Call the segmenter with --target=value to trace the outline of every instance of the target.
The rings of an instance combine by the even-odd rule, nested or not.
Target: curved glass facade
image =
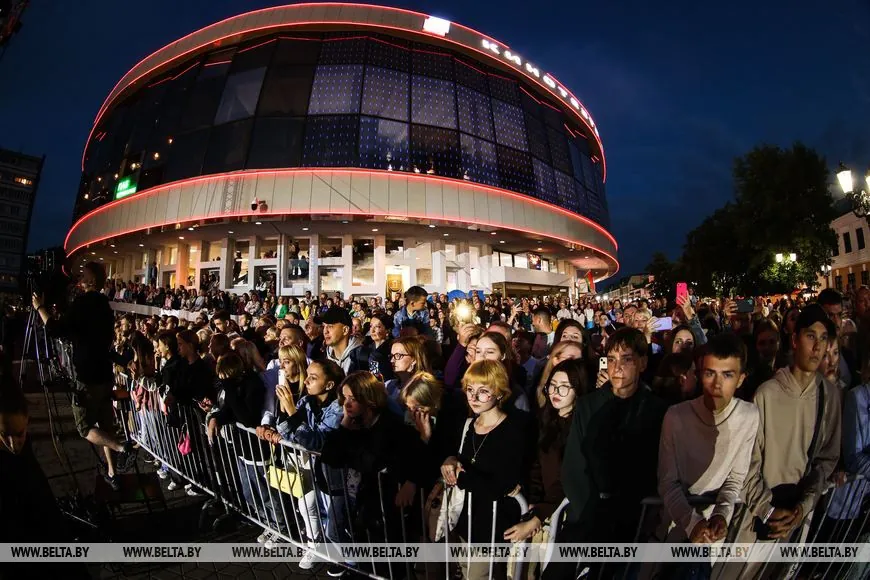
[[[104,115],[88,147],[76,210],[77,217],[121,195],[131,195],[162,184],[191,177],[237,170],[298,167],[356,167],[420,173],[473,181],[525,194],[591,218],[608,228],[609,222],[600,161],[580,126],[522,82],[463,55],[428,45],[372,33],[279,34],[195,57],[154,80]]]

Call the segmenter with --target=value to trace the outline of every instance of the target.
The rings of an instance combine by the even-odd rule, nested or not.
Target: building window
[[[210,174],[238,170],[244,168],[249,146],[253,122],[253,118],[242,121],[225,124],[214,128],[211,132],[210,141],[203,164],[203,173]]]
[[[261,168],[272,168],[297,167],[301,165],[305,122],[305,118],[262,118],[257,120],[254,128],[253,137],[246,167],[250,169]]]
[[[388,68],[408,72],[410,67],[410,50],[406,47],[396,45],[397,39],[393,39],[389,42],[373,38],[369,44],[368,63],[377,67]]]
[[[342,290],[342,281],[343,267],[319,267],[319,290],[322,292],[334,292]]]
[[[843,235],[844,246],[844,250],[847,254],[852,252],[851,238],[849,232],[845,232]]]
[[[864,270],[861,273],[861,285],[864,286],[870,286],[870,271]]]
[[[847,276],[847,287],[846,291],[853,291],[855,288],[855,284],[856,278],[854,273],[848,273]]]
[[[461,85],[457,85],[457,94],[459,125],[460,130],[491,141],[494,140],[494,135],[490,100],[486,95]]]
[[[832,248],[832,256],[839,256],[839,237]]]
[[[400,71],[369,66],[366,69],[362,101],[362,110],[363,114],[389,118],[407,122],[409,113],[408,108],[409,78],[408,74]]]
[[[460,137],[462,160],[463,179],[466,177],[472,181],[495,186],[499,185],[496,147],[493,143],[461,133]]]
[[[533,195],[535,194],[535,177],[530,155],[507,147],[497,146],[499,172],[501,179],[501,186],[507,189]]]
[[[277,64],[273,63],[270,68],[263,87],[258,110],[258,116],[276,115],[299,116],[305,115],[308,109],[315,68],[311,65]],[[306,45],[319,45],[319,43],[302,43]]]
[[[528,151],[528,144],[524,124],[524,118],[522,110],[517,106],[506,103],[496,99],[492,99],[493,117],[495,126],[496,138],[498,144],[512,147],[524,151]]]
[[[241,119],[252,117],[255,113],[266,69],[262,67],[230,75],[225,86],[222,98],[213,124],[221,124]]]
[[[537,193],[537,197],[543,201],[554,204],[557,202],[556,185],[552,168],[537,159],[533,159],[533,165],[535,176]]]
[[[856,231],[856,235],[857,249],[861,250],[865,249],[865,243],[863,227],[859,227]]]
[[[33,184],[33,180],[25,177],[17,176],[14,178],[14,182],[20,184],[20,185],[29,186]]]
[[[375,263],[374,254],[374,240],[370,238],[368,239],[354,239],[352,249],[352,285],[356,286],[369,285],[374,284],[374,267]]]
[[[835,277],[835,287],[837,290],[842,292],[843,288],[842,287],[842,276],[838,275],[836,276]]]
[[[365,58],[367,39],[354,35],[354,38],[331,37],[324,40],[320,58],[320,63],[334,65],[357,64],[361,64],[365,62]]]
[[[357,116],[346,116],[309,117],[307,124],[303,154],[303,165],[307,167],[351,167],[356,165],[356,153],[359,130],[359,121]]]
[[[204,155],[209,141],[210,128],[207,128],[178,136],[173,142],[169,160],[165,169],[163,177],[163,182],[169,182],[194,176],[201,175]]]
[[[461,156],[457,142],[458,132],[419,125],[411,125],[411,160],[413,172],[456,178],[460,176]]]
[[[449,81],[424,76],[414,75],[412,79],[412,122],[452,129],[456,129],[456,111],[454,91],[454,84]]]
[[[361,117],[359,150],[360,154],[360,166],[370,168],[403,171],[407,170],[409,162],[408,140],[409,124],[370,117]]]
[[[343,241],[341,237],[337,237],[335,238],[324,238],[320,240],[320,258],[341,258],[343,249]]]
[[[308,111],[309,115],[326,114],[358,113],[360,109],[360,96],[362,87],[363,69],[362,65],[329,65],[325,66],[318,66],[315,74]]]
[[[287,274],[288,278],[291,282],[309,279],[309,268],[310,262],[309,258],[310,252],[310,240],[307,238],[290,239],[286,252],[288,264],[287,267]]]
[[[412,71],[415,75],[419,75],[452,81],[454,76],[452,55],[433,52],[431,47],[426,46],[421,50],[414,50],[412,56]]]
[[[492,97],[513,105],[521,105],[517,82],[498,75],[489,75],[489,84],[490,92]]]

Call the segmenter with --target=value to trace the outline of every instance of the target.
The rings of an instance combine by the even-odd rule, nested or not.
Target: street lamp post
[[[852,203],[852,210],[857,217],[866,218],[870,212],[870,169],[865,176],[865,185],[861,185],[857,192],[853,176],[852,171],[841,162],[837,173],[837,177],[840,186],[845,196]]]

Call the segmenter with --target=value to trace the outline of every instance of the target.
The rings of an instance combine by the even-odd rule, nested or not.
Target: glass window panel
[[[412,121],[425,124],[456,129],[456,111],[454,93],[454,83],[447,81],[428,77],[413,75],[412,80]]]
[[[253,125],[253,119],[230,123],[214,128],[211,132],[210,141],[203,165],[203,174],[208,174],[239,170],[244,168]]]
[[[290,240],[286,249],[287,263],[287,276],[290,282],[305,280],[309,279],[309,270],[310,262],[309,258],[310,242],[310,238],[299,238]]]
[[[456,178],[460,176],[461,157],[459,153],[457,132],[453,131],[417,125],[411,125],[411,163],[416,172]]]
[[[319,267],[319,285],[320,291],[328,293],[342,291],[342,278],[344,267]]]
[[[375,264],[374,239],[354,239],[352,249],[352,285],[357,286],[374,284],[374,268]]]
[[[358,113],[360,109],[360,96],[362,84],[363,69],[362,65],[327,65],[317,67],[314,80],[308,111],[308,115],[325,114]]]
[[[341,258],[343,251],[343,242],[341,237],[337,237],[333,238],[320,238],[320,248],[321,258]]]
[[[271,65],[273,67],[283,65],[313,65],[318,62],[322,43],[319,39],[290,39],[280,38]]]
[[[497,99],[492,99],[493,115],[496,137],[496,141],[501,145],[506,145],[524,151],[528,151],[528,143],[526,135],[522,110],[518,107],[504,102]]]
[[[514,257],[514,267],[524,269],[528,269],[528,256],[525,254],[516,254]]]
[[[454,76],[453,71],[453,59],[451,55],[443,53],[437,53],[433,51],[431,47],[422,47],[413,51],[412,56],[412,72],[416,75],[420,75],[447,80],[453,80]]]
[[[359,129],[359,120],[357,116],[343,115],[342,116],[308,117],[303,152],[303,166],[312,167],[351,167],[357,165],[356,152]]]
[[[210,127],[190,133],[180,135],[174,139],[164,173],[164,182],[168,182],[199,175],[201,174],[202,164],[209,137]]]
[[[220,124],[250,117],[255,113],[265,73],[265,66],[254,69],[247,70],[229,76],[223,94],[214,122],[216,124]]]
[[[575,180],[573,184],[574,188],[574,197],[576,201],[577,208],[576,212],[582,215],[588,215],[588,205],[586,192],[585,188],[581,182]]]
[[[394,69],[401,71],[408,72],[410,67],[410,48],[398,45],[400,41],[397,39],[384,40],[374,39],[370,39],[368,57],[368,63],[378,67]]]
[[[564,125],[564,117],[560,110],[552,105],[547,103],[541,106],[542,116],[546,124],[552,127],[562,130]]]
[[[407,73],[395,70],[368,66],[366,70],[364,83],[362,103],[362,110],[364,114],[406,121],[408,120],[409,87],[409,77]]]
[[[548,164],[550,163],[550,153],[547,132],[543,123],[538,119],[527,114],[525,117],[525,124],[529,145],[529,150],[532,155]]]
[[[407,170],[409,165],[408,124],[395,121],[362,116],[360,123],[360,140],[359,144],[360,158],[359,165],[362,167],[403,171]]]
[[[587,215],[592,219],[598,222],[601,222],[603,217],[602,208],[598,194],[590,189],[586,189],[587,211]]]
[[[456,74],[456,79],[458,83],[482,93],[488,94],[488,85],[487,74],[482,71],[481,65],[473,65],[460,60],[456,60],[455,72]]]
[[[247,168],[270,168],[297,167],[301,165],[302,151],[305,122],[304,118],[261,118],[256,121],[247,164]]]
[[[520,96],[522,107],[525,113],[539,119],[541,115],[541,107],[537,99],[524,89],[521,86],[520,91]]]
[[[307,114],[315,67],[308,65],[277,65],[273,63],[270,67],[262,91],[258,112],[259,116],[272,115],[300,116]]]
[[[572,168],[570,156],[568,149],[566,136],[561,129],[556,129],[552,127],[547,127],[549,148],[551,155],[552,167],[568,173],[572,173]]]
[[[330,65],[363,64],[365,61],[365,56],[367,39],[359,37],[349,38],[337,38],[333,37],[324,40],[319,61],[321,65]]]
[[[554,204],[558,204],[558,199],[556,191],[556,186],[552,168],[537,159],[533,159],[533,165],[535,177],[537,193],[537,197],[543,201]]]
[[[520,101],[518,87],[516,82],[498,75],[491,75],[488,78],[491,96],[513,105],[519,106],[521,103]]]
[[[488,140],[494,140],[494,136],[490,100],[486,95],[461,85],[457,85],[457,94],[459,125],[460,130]]]
[[[230,65],[230,56],[225,56],[226,60],[220,60],[206,63],[201,69],[195,85],[192,89],[180,121],[179,130],[184,131],[211,125],[215,117],[216,111],[221,99],[226,78]]]
[[[573,177],[581,181],[583,178],[583,174],[582,157],[574,139],[569,139],[568,144],[571,161],[573,169]]]
[[[579,200],[575,192],[574,181],[571,176],[560,171],[555,171],[555,178],[557,198],[556,204],[564,208],[575,212],[580,213],[580,207]]]
[[[231,74],[235,74],[241,72],[249,70],[267,67],[278,42],[274,39],[267,41],[260,39],[256,39],[247,46],[240,48],[235,55],[232,63]]]
[[[147,90],[139,104],[139,108],[137,112],[135,124],[131,134],[127,150],[129,154],[137,154],[142,152],[145,148],[151,135],[157,124],[161,102],[166,94],[167,88],[166,83],[162,83]]]
[[[497,146],[498,163],[501,187],[514,191],[534,195],[535,193],[535,177],[530,156],[526,153],[502,146]]]
[[[171,77],[165,83],[167,92],[160,109],[157,125],[149,141],[148,153],[157,152],[164,153],[169,139],[177,129],[182,110],[199,71],[199,66],[195,64],[186,68],[182,68],[174,73],[175,78]]]
[[[466,176],[472,181],[489,185],[498,186],[498,163],[495,145],[490,142],[475,138],[465,134],[460,134],[462,157],[463,178]]]
[[[584,155],[580,157],[583,168],[583,180],[584,184],[587,189],[596,190],[596,183],[594,165],[590,158]]]

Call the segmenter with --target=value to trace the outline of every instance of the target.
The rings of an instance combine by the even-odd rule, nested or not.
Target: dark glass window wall
[[[99,123],[90,142],[76,211],[79,216],[112,199],[118,179],[132,175],[139,191],[194,176],[247,169],[298,167],[357,167],[428,174],[472,181],[523,193],[586,216],[607,226],[609,221],[599,158],[593,156],[581,129],[553,105],[519,82],[482,64],[438,48],[381,35],[338,33],[265,37],[200,56],[173,69],[121,102]]]

